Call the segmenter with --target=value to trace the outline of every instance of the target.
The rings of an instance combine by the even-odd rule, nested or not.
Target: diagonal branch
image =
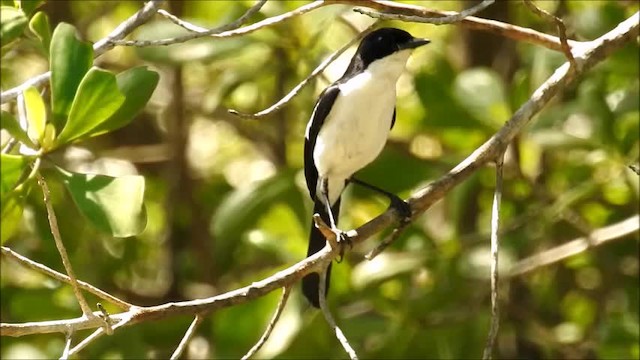
[[[578,238],[553,248],[541,252],[521,260],[514,264],[508,272],[507,276],[511,277],[523,275],[536,270],[542,267],[554,264],[570,257],[588,250],[589,248],[602,245],[610,241],[620,239],[634,233],[638,234],[640,227],[640,215],[635,215],[617,223],[595,230],[587,236]]]
[[[51,277],[59,281],[71,284],[71,279],[66,275],[58,272],[44,265],[34,261],[19,254],[4,246],[0,246],[1,254],[27,267]],[[114,304],[125,310],[127,310],[134,306],[90,284],[80,280],[77,280],[78,287],[98,297]]]
[[[244,360],[251,358],[264,344],[266,342],[280,317],[289,297],[291,290],[291,286],[284,286],[282,294],[280,300],[276,308],[276,310],[265,331],[261,337],[258,341],[241,359]]]
[[[49,223],[56,247],[61,257],[63,265],[69,277],[72,288],[76,298],[85,317],[90,318],[95,317],[91,309],[88,305],[81,291],[76,277],[70,262],[60,234],[55,213],[50,200],[50,192],[47,184],[44,178],[37,172],[38,183],[42,190]]]
[[[250,114],[242,113],[236,110],[229,109],[229,112],[243,118],[253,118],[255,119],[263,117],[273,113],[279,110],[288,103],[312,80],[321,73],[334,61],[343,53],[348,49],[373,30],[375,23],[374,23],[351,40],[341,48],[334,52],[319,65],[302,81],[297,85],[285,96],[274,104],[269,107],[254,114]]]
[[[540,8],[533,3],[532,0],[524,0],[525,5],[531,10],[540,16],[556,24],[561,45],[561,49],[567,58],[571,65],[571,66],[575,68],[577,64],[576,64],[575,60],[571,51],[571,47],[568,42],[567,38],[566,29],[564,22],[558,17]]]

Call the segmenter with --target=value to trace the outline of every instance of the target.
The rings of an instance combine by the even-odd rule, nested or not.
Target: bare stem
[[[329,325],[334,331],[337,338],[343,347],[346,352],[352,360],[357,360],[358,358],[356,353],[348,341],[346,337],[342,331],[337,325],[326,303],[326,272],[329,267],[325,267],[320,273],[319,288],[319,302],[320,308],[326,320]]]
[[[57,220],[53,207],[50,200],[50,192],[47,184],[44,178],[37,172],[38,183],[42,189],[43,193],[43,197],[48,217],[50,228],[57,248],[62,260],[65,270],[69,276],[70,282],[77,300],[81,308],[83,313],[87,318],[91,318],[95,317],[91,309],[88,305],[81,291],[76,277],[70,262],[59,231]]]
[[[262,347],[269,337],[282,312],[291,292],[291,286],[284,286],[283,289],[282,295],[278,304],[276,310],[265,331],[259,340],[242,358],[244,360],[251,358]]]
[[[12,259],[20,264],[49,276],[59,281],[71,284],[71,280],[69,276],[58,272],[46,266],[21,255],[6,247],[2,246],[0,249],[2,255]],[[133,305],[114,296],[90,284],[80,280],[77,281],[78,286],[82,289],[89,292],[102,299],[110,302],[126,310],[132,307]]]
[[[203,321],[204,317],[200,315],[196,315],[194,319],[185,333],[179,344],[173,353],[170,358],[171,360],[175,360],[179,358],[184,351],[184,349],[195,333],[195,330],[199,324]]]
[[[334,61],[343,53],[348,49],[373,30],[375,24],[370,26],[328,57],[319,65],[302,81],[297,85],[285,96],[274,104],[269,107],[254,114],[242,113],[236,110],[229,109],[229,112],[240,117],[257,119],[271,114],[279,110],[287,104],[312,80],[321,73]]]
[[[496,184],[495,188],[492,208],[491,229],[491,323],[489,333],[483,354],[483,359],[491,359],[499,328],[499,303],[498,299],[499,275],[498,269],[499,251],[499,235],[500,211],[503,183],[503,164],[504,152],[496,161]]]

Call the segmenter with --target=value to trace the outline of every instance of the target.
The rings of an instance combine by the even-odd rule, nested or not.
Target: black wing
[[[307,186],[310,194],[311,199],[315,200],[318,176],[318,173],[314,162],[313,155],[317,137],[323,124],[331,109],[340,91],[337,84],[333,84],[327,88],[321,93],[317,102],[305,137],[304,152],[304,169]]]

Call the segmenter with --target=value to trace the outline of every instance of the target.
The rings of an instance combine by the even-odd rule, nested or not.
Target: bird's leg
[[[362,181],[352,176],[348,181],[364,187],[379,193],[389,198],[390,202],[390,207],[394,208],[398,212],[401,217],[401,222],[406,222],[410,221],[412,214],[411,208],[409,204],[394,194],[378,187]]]
[[[321,189],[320,193],[324,198],[324,202],[329,218],[331,230],[333,231],[336,236],[338,243],[342,244],[340,252],[340,259],[336,262],[340,263],[342,261],[344,253],[344,245],[347,244],[351,249],[352,244],[346,233],[338,228],[336,225],[337,219],[334,218],[333,212],[331,208],[331,204],[329,200],[328,179],[324,178],[321,183]]]

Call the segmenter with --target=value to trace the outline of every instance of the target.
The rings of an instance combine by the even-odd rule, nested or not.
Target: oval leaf
[[[63,181],[78,208],[96,228],[115,237],[125,237],[134,236],[142,232],[146,225],[146,213],[143,202],[145,181],[144,177],[134,175],[115,177],[91,174],[72,173],[59,169],[64,179]]]
[[[49,20],[45,12],[39,11],[32,17],[29,23],[29,28],[40,40],[44,49],[48,53],[51,41],[51,30]]]
[[[77,39],[75,29],[71,24],[61,23],[55,28],[51,41],[50,50],[51,81],[52,99],[53,123],[58,131],[63,128],[67,117],[69,114],[76,92],[81,81],[93,63],[93,50],[91,45]]]
[[[30,87],[23,92],[25,104],[28,124],[27,133],[31,140],[36,143],[40,143],[44,135],[46,120],[46,111],[44,102],[37,89],[33,87]]]
[[[159,81],[159,76],[157,72],[148,70],[144,66],[130,69],[117,75],[116,79],[118,88],[125,98],[124,102],[117,111],[101,124],[92,131],[92,135],[96,135],[117,129],[126,125],[143,109],[153,93]]]
[[[0,42],[1,46],[5,46],[20,36],[27,25],[28,20],[23,11],[9,6],[2,6],[0,9]]]
[[[6,130],[12,136],[19,141],[31,148],[34,149],[37,148],[29,138],[24,130],[20,126],[17,120],[13,115],[5,111],[1,111],[0,116],[0,128]]]
[[[115,76],[111,73],[107,71],[93,67],[82,80],[80,84],[65,126],[57,140],[57,144],[62,144],[78,138],[85,135],[89,135],[90,132],[112,116],[124,102],[125,98],[119,91]]]

